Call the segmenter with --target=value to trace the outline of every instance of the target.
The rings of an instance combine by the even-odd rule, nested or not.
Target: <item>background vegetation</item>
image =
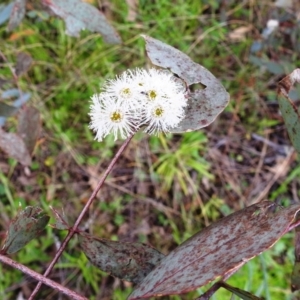
[[[109,137],[102,143],[96,142],[88,126],[89,97],[98,91],[103,82],[129,68],[149,66],[140,34],[144,33],[174,46],[208,69],[221,80],[231,96],[230,104],[214,123],[201,131],[177,135],[150,137],[141,132],[136,135],[104,186],[81,228],[97,236],[117,240],[143,242],[152,245],[165,254],[205,226],[230,213],[260,200],[269,199],[285,205],[299,201],[299,161],[289,142],[276,99],[276,82],[299,65],[300,33],[299,18],[300,6],[282,8],[267,0],[255,1],[218,1],[168,0],[138,1],[134,10],[124,1],[102,1],[100,8],[119,32],[123,40],[123,45],[112,46],[104,43],[99,35],[83,31],[78,39],[66,36],[64,21],[43,14],[29,13],[19,27],[12,33],[7,33],[4,23],[0,28],[0,50],[10,63],[0,61],[0,76],[10,75],[9,64],[13,64],[18,51],[28,52],[34,58],[34,65],[20,82],[21,89],[32,94],[31,102],[42,114],[42,131],[34,155],[34,160],[30,168],[25,168],[0,152],[0,237],[4,235],[10,219],[16,215],[19,206],[40,205],[50,213],[50,206],[63,210],[71,224],[78,215],[104,169],[122,142]],[[246,264],[228,282],[233,285],[269,299],[298,299],[290,290],[290,277],[293,261],[293,233],[288,233],[270,250]],[[92,299],[125,299],[132,289],[132,285],[113,278],[90,264],[78,247],[76,239],[72,239],[60,262],[51,274],[52,278]],[[57,249],[65,233],[48,227],[46,234],[31,242],[12,258],[39,272],[43,272]],[[15,270],[0,264],[0,299],[27,298],[36,283]],[[37,299],[65,299],[44,285]],[[205,291],[206,287],[182,296],[171,296],[164,299],[193,299]],[[279,25],[273,33],[266,35],[268,19],[278,19]],[[212,299],[230,299],[230,293],[220,289]],[[16,131],[16,118],[10,118],[4,127],[9,131]]]

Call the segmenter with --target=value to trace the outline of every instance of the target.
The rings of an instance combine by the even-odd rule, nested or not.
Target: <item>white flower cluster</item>
[[[169,132],[171,128],[176,127],[185,115],[184,107],[187,105],[185,86],[168,71],[153,69],[148,71],[141,69],[137,69],[133,71],[128,70],[115,79],[107,81],[104,85],[101,93],[92,96],[91,110],[89,114],[91,118],[90,128],[96,132],[96,139],[100,141],[109,134],[113,133],[116,141],[119,135],[124,139],[141,128],[145,127],[144,131],[150,134],[156,134],[160,132]]]

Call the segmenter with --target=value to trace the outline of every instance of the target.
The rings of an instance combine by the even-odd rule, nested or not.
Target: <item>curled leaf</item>
[[[220,276],[226,278],[239,268],[249,260],[272,246],[281,236],[287,232],[294,219],[295,215],[300,209],[300,205],[293,205],[284,209],[280,209],[273,202],[265,201],[253,205],[232,214],[212,224],[186,241],[169,254],[139,285],[129,297],[130,300],[150,297],[185,293],[202,286]]]
[[[93,264],[102,270],[109,273],[113,276],[131,282],[138,283],[142,281],[145,277],[165,256],[154,248],[140,243],[130,243],[120,242],[97,238],[85,233],[79,233],[79,242],[82,250],[91,262]]]
[[[19,212],[15,219],[12,220],[9,226],[7,233],[6,239],[3,247],[0,252],[3,254],[11,254],[16,252],[22,248],[30,241],[38,236],[47,224],[50,218],[41,208],[30,206]]]

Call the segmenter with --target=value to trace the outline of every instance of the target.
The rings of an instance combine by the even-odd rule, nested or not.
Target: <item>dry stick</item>
[[[196,299],[194,300],[209,300],[213,295],[221,286],[220,282],[217,282],[211,286],[206,292]]]
[[[43,283],[59,291],[73,299],[80,300],[88,300],[88,298],[84,297],[69,289],[51,280],[21,264],[15,261],[4,255],[0,255],[0,261],[14,268],[19,270],[37,280],[38,281]]]
[[[70,240],[76,232],[78,227],[84,216],[87,211],[93,202],[98,192],[102,186],[105,180],[111,171],[116,162],[124,151],[128,145],[132,138],[134,134],[131,134],[120,148],[114,157],[105,171],[97,186],[90,197],[79,216],[78,217],[73,227],[71,228],[61,246],[57,252],[55,256],[46,270],[44,274],[44,276],[48,276],[51,271],[63,252],[67,245]],[[29,300],[33,300],[35,295],[36,295],[40,288],[43,282],[39,282],[32,293],[28,299]]]

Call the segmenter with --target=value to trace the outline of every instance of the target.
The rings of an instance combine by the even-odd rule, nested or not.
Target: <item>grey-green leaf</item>
[[[206,126],[213,122],[220,113],[222,112],[229,102],[229,95],[223,86],[215,76],[205,68],[191,60],[187,55],[169,45],[151,37],[143,35],[146,42],[146,48],[147,54],[153,64],[166,69],[170,70],[181,78],[188,86],[200,83],[206,87],[203,89],[199,89],[189,93],[188,104],[186,111],[186,115],[184,119],[177,127],[172,129],[171,132],[176,133],[191,131],[197,130]]]
[[[68,35],[73,36],[79,36],[80,31],[84,29],[90,30],[92,32],[97,32],[101,34],[105,42],[111,44],[121,44],[121,39],[119,35],[116,31],[108,22],[105,16],[97,9],[91,5],[82,1],[78,0],[44,0],[43,4],[50,8],[54,13],[60,17],[65,20],[66,25],[67,29],[66,31]]]
[[[154,248],[140,243],[129,243],[113,241],[98,238],[85,233],[79,233],[79,242],[82,250],[91,262],[93,264],[102,270],[109,273],[113,276],[128,281],[135,283],[141,282],[145,277],[165,256]]]
[[[28,242],[37,237],[42,232],[49,221],[50,217],[40,208],[30,206],[19,212],[15,219],[12,220],[9,226],[7,233],[6,239],[3,247],[1,251],[2,254],[11,254],[16,252],[25,246]]]
[[[11,31],[17,27],[20,24],[24,17],[25,16],[26,0],[15,0],[14,3],[12,10],[11,16],[10,17],[8,26],[8,30]]]
[[[179,294],[184,293],[205,285],[219,276],[226,278],[248,261],[270,247],[284,234],[289,231],[290,226],[293,222],[295,215],[300,209],[300,205],[293,205],[284,209],[280,209],[273,202],[265,201],[253,205],[230,215],[209,226],[186,241],[169,254],[139,285],[128,298],[131,300],[173,294]]]
[[[297,152],[300,154],[300,117],[299,110],[289,96],[289,93],[291,89],[296,82],[300,82],[300,69],[295,69],[294,71],[282,79],[278,84],[279,93],[284,97],[278,97],[279,107],[281,112],[290,138],[293,145]]]
[[[3,102],[0,102],[0,116],[2,117],[6,117],[6,118],[11,116],[16,113],[16,111],[19,109],[13,106],[11,106]]]

